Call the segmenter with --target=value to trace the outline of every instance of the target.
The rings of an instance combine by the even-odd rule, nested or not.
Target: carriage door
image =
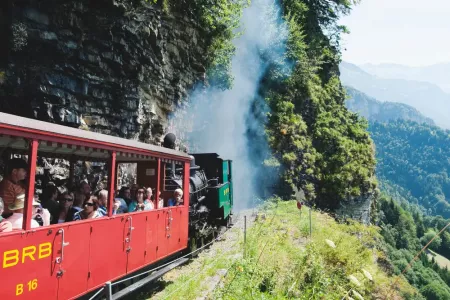
[[[182,208],[178,207],[169,207],[167,215],[167,227],[168,249],[169,254],[180,250],[181,246],[181,241],[180,228]]]
[[[127,274],[143,266],[145,262],[146,248],[147,225],[148,217],[148,213],[144,212],[140,212],[127,216],[126,229],[127,227],[125,241],[127,256]]]
[[[164,179],[162,182],[163,197],[165,198],[165,205],[168,205],[169,200],[174,198],[174,191],[179,188],[182,188],[183,177],[183,166],[180,162],[169,160],[165,160],[163,164],[164,174]],[[164,216],[165,225],[164,230],[164,235],[167,248],[167,254],[171,254],[179,250],[180,228],[180,211],[177,206],[164,207],[166,213]]]
[[[91,230],[91,226],[87,223],[77,224],[77,222],[72,222],[56,230],[55,243],[54,241],[55,260],[56,266],[54,274],[59,281],[58,288],[58,299],[67,299],[76,295],[83,293],[87,290],[87,285],[89,274],[89,265],[90,245],[89,245]]]

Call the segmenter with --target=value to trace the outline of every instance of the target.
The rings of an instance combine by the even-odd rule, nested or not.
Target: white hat
[[[13,204],[8,205],[9,210],[16,210],[23,209],[24,207],[25,198],[25,194],[21,194],[17,196],[16,199]],[[40,205],[39,201],[38,203],[33,197],[33,206],[35,206]]]

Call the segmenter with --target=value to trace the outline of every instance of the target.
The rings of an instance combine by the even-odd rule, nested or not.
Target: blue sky
[[[357,64],[368,63],[393,63],[414,66],[422,66],[445,62],[450,62],[450,0],[362,0],[360,4],[355,7],[350,15],[343,18],[340,23],[349,27],[351,34],[343,36],[343,60]]]

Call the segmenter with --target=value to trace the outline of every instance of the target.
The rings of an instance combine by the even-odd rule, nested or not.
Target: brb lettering
[[[2,267],[7,268],[15,266],[20,263],[24,264],[28,261],[33,261],[37,259],[42,259],[46,258],[50,256],[52,252],[52,247],[51,243],[47,242],[37,245],[39,246],[29,246],[25,247],[20,251],[17,249],[6,251],[3,254],[3,260]]]

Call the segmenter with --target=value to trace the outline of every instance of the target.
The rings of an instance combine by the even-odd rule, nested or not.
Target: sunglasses
[[[85,205],[90,206],[92,206],[90,207],[94,206],[94,203],[86,202],[82,205],[87,206]]]
[[[74,200],[71,198],[65,198],[61,200],[64,201],[72,202]]]
[[[138,191],[137,193],[140,194],[144,194],[146,192],[142,191]]]

